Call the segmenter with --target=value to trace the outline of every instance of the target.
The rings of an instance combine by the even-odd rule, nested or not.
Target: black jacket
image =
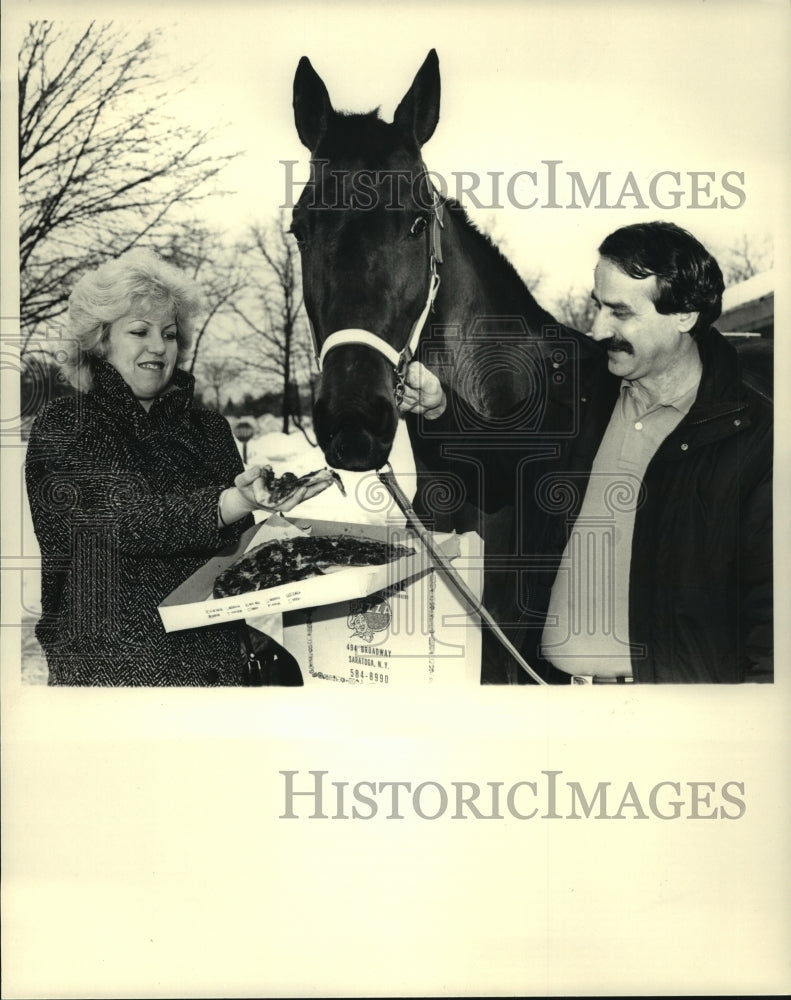
[[[42,558],[42,617],[35,631],[47,657],[50,684],[91,685],[241,685],[243,660],[236,626],[220,626],[166,633],[156,608],[161,600],[252,522],[248,517],[227,529],[217,528],[218,495],[244,469],[226,420],[219,413],[193,407],[193,378],[177,369],[172,390],[157,399],[147,413],[112,366],[100,361],[93,366],[93,390],[53,401],[35,419],[28,446],[26,476],[29,503]]]
[[[735,682],[772,679],[772,500],[773,410],[770,398],[744,377],[737,351],[713,328],[698,340],[704,372],[692,410],[662,444],[648,466],[634,525],[629,594],[629,620],[633,674],[638,682]],[[550,594],[560,559],[582,503],[591,467],[620,391],[621,380],[607,372],[605,356],[582,337],[578,352],[555,353],[540,421],[528,428],[501,420],[500,447],[468,447],[475,464],[464,461],[464,440],[457,435],[461,402],[450,392],[448,410],[433,427],[425,420],[423,460],[430,468],[446,467],[452,454],[452,468],[484,509],[492,511],[516,501],[517,516],[513,550],[525,561],[519,591],[519,618],[509,631],[533,664],[542,667],[538,651]]]

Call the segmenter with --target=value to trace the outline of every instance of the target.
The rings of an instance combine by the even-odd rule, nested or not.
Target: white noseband
[[[432,188],[432,208],[431,219],[428,229],[428,252],[429,282],[427,296],[423,309],[414,323],[406,342],[400,352],[368,330],[355,328],[346,328],[330,333],[315,356],[321,372],[326,356],[330,350],[345,344],[365,345],[382,354],[391,364],[396,374],[396,397],[399,402],[403,394],[406,368],[414,355],[423,328],[433,306],[440,282],[438,266],[442,261],[441,240],[440,231],[443,226],[443,207],[437,192]],[[308,317],[314,348],[317,349],[317,338],[312,323]]]
[[[347,328],[333,333],[325,340],[318,358],[319,371],[323,370],[324,359],[329,350],[344,344],[367,345],[385,356],[394,368],[398,367],[400,360],[400,353],[383,340],[372,333],[363,329]]]

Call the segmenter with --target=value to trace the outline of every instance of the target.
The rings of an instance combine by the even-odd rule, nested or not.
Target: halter
[[[334,332],[327,337],[319,351],[317,339],[313,325],[309,318],[310,329],[318,368],[322,371],[325,358],[329,351],[344,344],[366,345],[384,355],[393,367],[395,378],[395,398],[397,404],[401,402],[405,389],[406,370],[415,353],[421,333],[433,305],[440,282],[438,266],[443,261],[441,246],[441,228],[444,228],[443,208],[438,194],[430,182],[424,167],[424,173],[432,194],[431,216],[428,229],[429,286],[425,304],[414,324],[404,346],[400,352],[369,331],[356,328],[346,328]]]

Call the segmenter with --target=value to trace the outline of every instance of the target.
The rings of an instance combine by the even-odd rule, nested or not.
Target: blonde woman
[[[156,608],[165,596],[251,524],[251,511],[263,506],[258,467],[244,470],[228,424],[221,415],[193,404],[194,379],[177,366],[190,344],[202,300],[193,280],[149,251],[135,249],[81,277],[69,299],[68,332],[73,348],[65,370],[78,393],[52,401],[38,416],[31,431],[26,468],[28,497],[42,557],[42,617],[35,630],[47,658],[51,685],[235,685],[243,683],[243,657],[236,626],[226,624],[166,634]],[[331,483],[328,476],[294,495],[278,509],[289,510]]]

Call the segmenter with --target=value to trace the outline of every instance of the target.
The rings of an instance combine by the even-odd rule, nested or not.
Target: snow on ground
[[[350,523],[403,525],[404,518],[377,477],[375,472],[356,473],[344,471],[340,473],[347,495],[345,499],[337,488],[331,488],[295,508],[286,515]],[[271,465],[278,476],[288,471],[301,475],[323,467],[327,464],[319,447],[311,447],[304,435],[297,431],[287,435],[280,432],[264,433],[250,440],[247,447],[247,464]],[[401,488],[412,498],[415,492],[415,465],[405,423],[401,420],[390,461]]]
[[[373,472],[365,473],[341,472],[347,495],[345,499],[337,488],[333,487],[290,511],[287,516],[352,523],[404,525],[404,518]],[[33,627],[40,614],[40,572],[33,569],[40,557],[28,507],[23,503],[23,550],[28,558],[29,568],[24,571],[22,583],[21,635],[22,645],[22,675],[25,684],[46,684],[47,673],[43,655],[33,633]],[[270,464],[278,476],[287,471],[300,475],[325,466],[324,456],[318,447],[311,447],[303,434],[296,430],[289,435],[265,429],[275,421],[264,417],[261,423],[265,432],[250,440],[247,447],[247,464]],[[415,467],[406,427],[401,421],[390,460],[402,489],[412,498],[415,491]],[[256,519],[263,519],[268,515],[261,513]]]

